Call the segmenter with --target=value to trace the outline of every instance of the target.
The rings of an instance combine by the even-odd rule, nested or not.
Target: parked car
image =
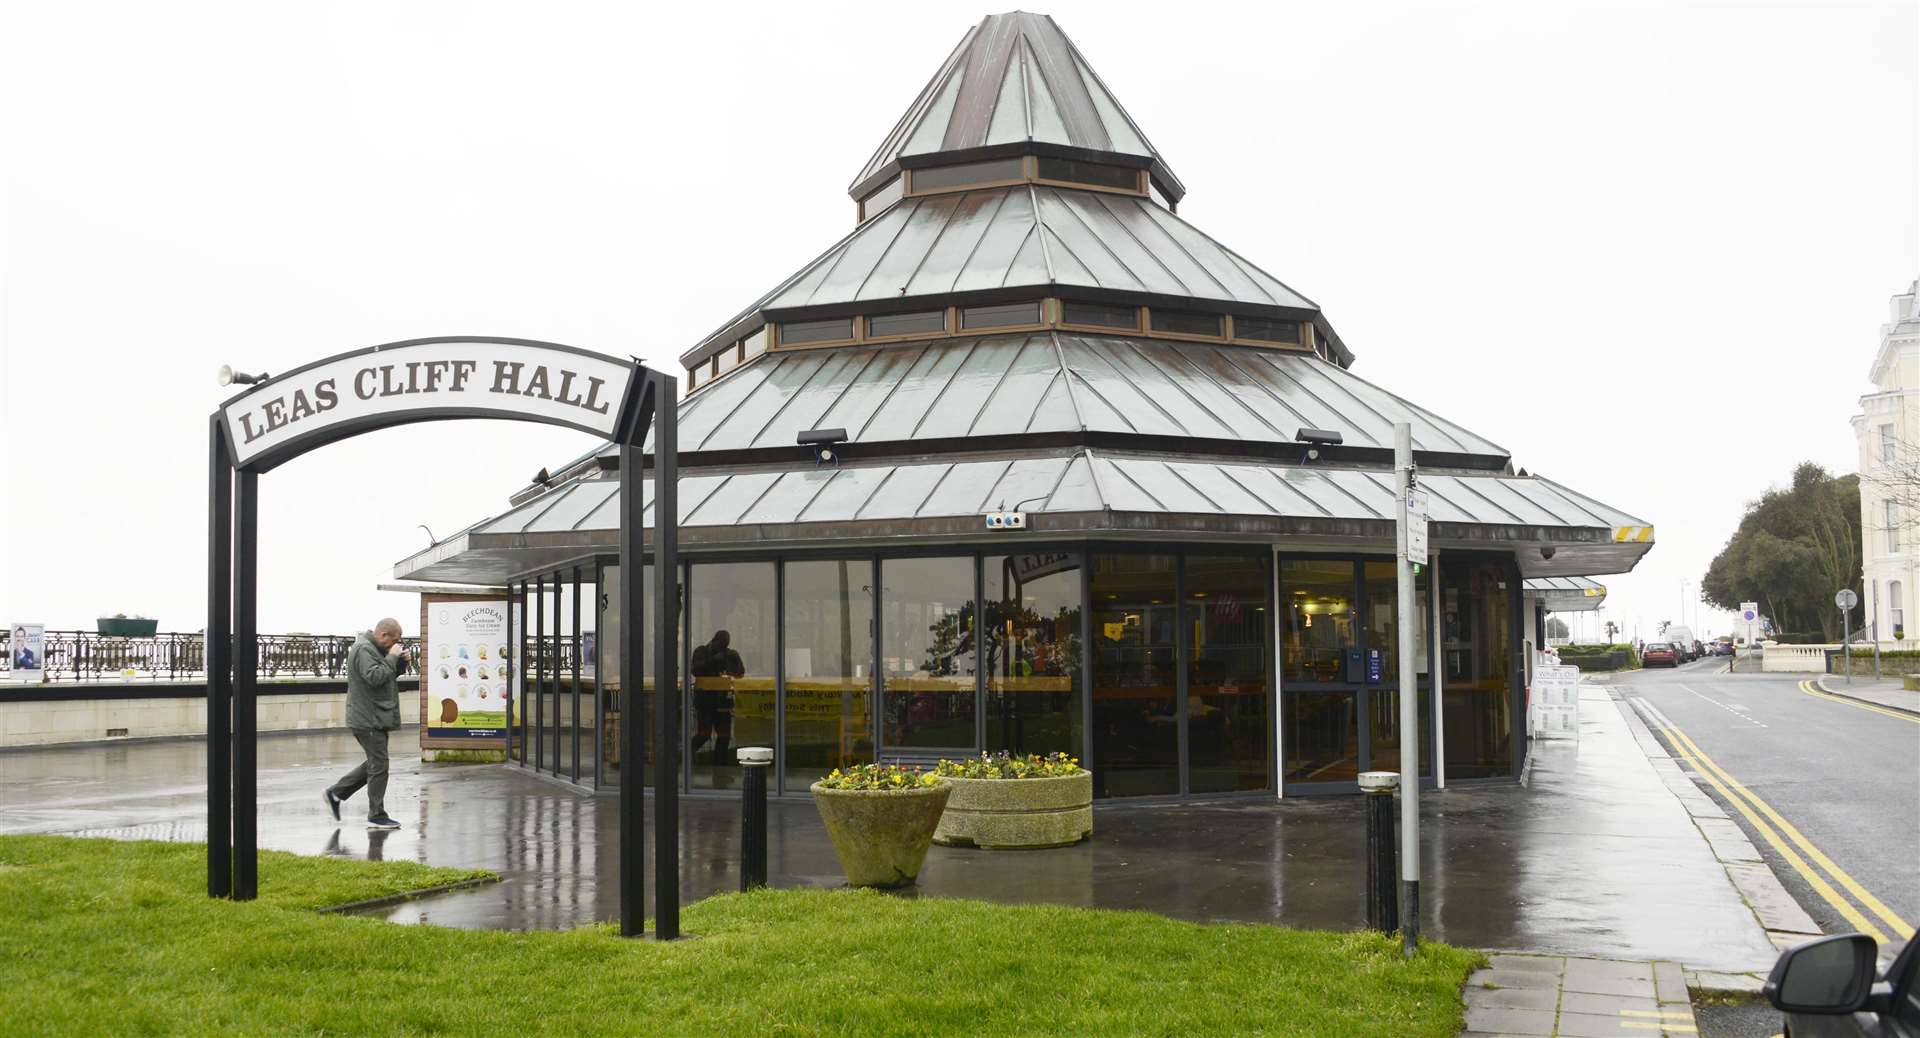
[[[1716,656],[1725,656],[1730,657],[1734,656],[1736,652],[1733,641],[1723,639],[1715,642],[1713,647],[1713,651]]]
[[[1692,641],[1692,654],[1694,658],[1702,658],[1707,655],[1706,647],[1698,640]]]
[[[1824,937],[1787,949],[1777,960],[1763,989],[1770,1003],[1785,1015],[1785,1035],[1807,1038],[1920,1038],[1920,933],[1910,938],[1892,965],[1876,979],[1877,945],[1871,937],[1854,934]]]
[[[1651,666],[1658,664],[1676,668],[1681,662],[1680,654],[1675,645],[1665,642],[1653,642],[1645,645],[1641,651],[1642,666]]]

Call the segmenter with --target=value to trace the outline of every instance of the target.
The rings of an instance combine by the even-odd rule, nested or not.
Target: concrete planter
[[[1089,837],[1093,827],[1091,774],[1083,770],[1080,774],[1049,778],[993,779],[948,778],[955,791],[932,839],[946,846],[969,845],[989,849],[1027,849],[1067,846]]]
[[[939,786],[901,790],[833,790],[816,783],[809,787],[848,881],[851,886],[890,888],[910,885],[916,880],[935,829],[952,793],[952,786],[944,782]]]

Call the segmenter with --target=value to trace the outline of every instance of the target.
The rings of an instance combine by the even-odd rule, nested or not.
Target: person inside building
[[[709,642],[694,649],[690,663],[690,673],[694,681],[694,704],[696,715],[696,728],[689,750],[690,759],[710,738],[713,742],[712,762],[716,767],[732,765],[728,753],[733,735],[733,711],[732,680],[745,676],[744,663],[739,653],[730,647],[730,633],[722,628],[716,631]]]

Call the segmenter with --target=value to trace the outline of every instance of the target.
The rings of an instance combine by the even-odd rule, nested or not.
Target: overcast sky
[[[426,335],[480,334],[547,339],[663,364],[852,228],[848,183],[965,30],[991,9],[947,4],[179,2],[0,5],[0,82],[8,99],[0,213],[0,429],[10,462],[0,507],[0,613],[67,629],[119,611],[157,616],[163,631],[204,626],[206,430],[219,364],[273,372],[356,347]],[[1920,21],[1914,3],[1793,5],[1560,3],[1132,4],[1072,2],[1047,7],[1190,188],[1181,215],[1319,303],[1357,356],[1354,371],[1508,447],[1519,464],[1655,523],[1657,546],[1631,575],[1609,577],[1608,616],[1645,633],[1675,614],[1750,500],[1807,458],[1844,472],[1855,467],[1850,427],[1890,297],[1920,275]],[[418,617],[411,597],[374,591],[401,557],[492,513],[534,472],[589,449],[585,435],[530,425],[462,421],[387,431],[305,457],[263,479],[261,631],[350,632],[385,614]]]

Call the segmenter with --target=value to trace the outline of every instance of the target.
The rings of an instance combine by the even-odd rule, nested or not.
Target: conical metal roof
[[[879,147],[849,190],[856,199],[866,196],[905,166],[924,165],[935,154],[956,160],[979,155],[985,149],[1050,151],[1147,168],[1161,193],[1175,203],[1184,195],[1184,187],[1070,40],[1049,16],[1018,11],[989,16],[969,31]]]

